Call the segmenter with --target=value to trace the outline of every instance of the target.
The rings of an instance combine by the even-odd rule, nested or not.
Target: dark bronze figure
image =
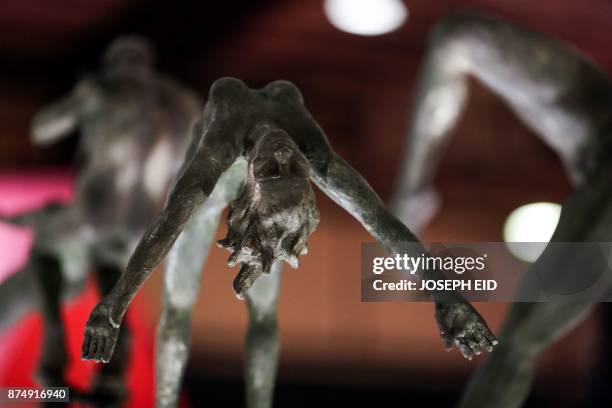
[[[277,277],[280,259],[297,267],[297,256],[305,252],[307,238],[318,222],[318,216],[308,178],[312,179],[333,200],[349,212],[391,253],[409,252],[417,257],[425,251],[415,236],[398,220],[387,211],[379,198],[362,177],[333,151],[324,134],[305,108],[300,91],[290,82],[276,81],[259,90],[250,89],[238,79],[224,78],[214,82],[200,123],[196,130],[182,169],[166,204],[157,220],[147,231],[134,252],[124,273],[110,293],[92,311],[86,328],[82,354],[85,359],[108,362],[116,345],[125,311],[141,285],[178,239],[169,260],[176,260],[176,273],[167,273],[166,278],[184,287],[198,287],[196,268],[180,268],[182,250],[197,236],[208,243],[213,233],[197,224],[217,217],[222,206],[235,199],[230,205],[228,237],[218,243],[232,252],[228,264],[243,263],[233,287],[239,297],[246,296],[249,306],[250,324],[247,336],[247,401],[250,407],[266,407],[271,405],[278,346],[278,333],[276,319]],[[458,295],[443,296],[439,293],[431,293],[436,305],[436,317],[447,346],[456,343],[467,359],[496,344],[495,339],[478,313]],[[188,328],[193,291],[186,297],[176,290],[170,318],[176,323],[172,329],[176,347],[186,350],[183,339]],[[176,403],[176,394],[170,386],[166,397],[157,401],[160,406],[171,406]],[[439,276],[436,271],[420,271],[432,279]],[[183,363],[169,361],[179,374]],[[249,160],[245,172],[243,156]]]

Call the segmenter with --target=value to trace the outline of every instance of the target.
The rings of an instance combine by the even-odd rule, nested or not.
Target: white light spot
[[[402,0],[325,0],[324,6],[324,10],[328,18],[333,25],[340,30],[350,33],[367,36],[380,35],[394,30],[400,27],[404,22],[408,15],[408,11]]]
[[[146,162],[144,169],[144,187],[149,196],[158,200],[163,198],[169,179],[173,174],[175,164],[173,158],[173,153],[171,144],[165,137],[157,143]]]
[[[519,259],[529,262],[533,262],[538,259],[553,235],[558,223],[561,212],[561,207],[559,204],[546,202],[538,202],[524,205],[516,209],[510,214],[505,223],[503,232],[504,240],[510,252]]]
[[[67,115],[48,121],[42,125],[40,124],[35,125],[33,129],[33,138],[35,143],[43,145],[54,142],[59,136],[63,136],[74,128],[76,124],[76,120],[74,116],[70,115]]]
[[[131,135],[127,134],[116,138],[108,145],[107,156],[110,162],[114,165],[119,167],[124,165],[127,161],[128,162],[135,157],[134,147],[131,141]]]
[[[115,185],[119,193],[123,195],[128,194],[138,181],[138,166],[134,163],[130,162],[126,162],[125,165],[117,169],[116,177],[115,181]]]

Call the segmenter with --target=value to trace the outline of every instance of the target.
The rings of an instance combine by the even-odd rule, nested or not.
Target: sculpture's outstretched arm
[[[309,162],[311,177],[322,191],[359,221],[370,234],[392,254],[406,253],[416,257],[427,252],[413,233],[388,211],[381,200],[359,173],[335,153],[329,144],[325,135],[303,106],[295,104],[294,114],[286,115],[286,126]],[[479,354],[482,349],[490,350],[497,342],[484,321],[472,306],[457,293],[441,292],[432,292],[431,297],[436,303],[436,316],[445,345],[450,348],[454,342],[466,358],[470,358],[475,354]],[[277,84],[287,95],[288,103],[293,92],[293,102],[301,102],[301,96],[289,85]],[[439,271],[431,270],[421,270],[416,272],[421,279],[438,279],[443,277]]]
[[[79,113],[82,108],[85,101],[93,95],[93,89],[87,80],[82,80],[70,93],[51,105],[36,114],[31,126],[31,140],[33,144],[45,146],[56,142],[67,136],[77,128],[79,116]]]
[[[362,177],[347,163],[337,155],[332,154],[324,172],[313,173],[313,178],[318,186],[337,203],[357,219],[376,240],[392,254],[401,254],[406,253],[417,257],[426,252],[423,246],[409,229],[385,209],[381,200]],[[497,341],[478,312],[457,293],[451,292],[432,292],[431,296],[436,304],[436,318],[446,347],[450,348],[454,342],[465,357],[469,359],[483,350],[491,351]],[[443,279],[441,272],[434,270],[421,270],[416,272],[421,279]]]
[[[210,195],[219,177],[236,159],[242,152],[242,137],[239,133],[240,118],[234,119],[227,104],[217,95],[214,85],[202,119],[202,135],[195,135],[201,139],[195,152],[179,175],[166,204],[157,220],[148,228],[129,261],[125,271],[109,295],[104,298],[94,309],[86,326],[82,354],[82,358],[108,362],[114,347],[122,318],[129,304],[142,284],[171,248],[191,216]]]

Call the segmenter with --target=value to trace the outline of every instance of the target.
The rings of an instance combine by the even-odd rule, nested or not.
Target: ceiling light
[[[350,33],[367,36],[371,36],[383,34],[394,30],[401,26],[408,16],[408,11],[402,0],[325,0],[324,7],[325,12],[328,18],[333,25],[340,30]]]

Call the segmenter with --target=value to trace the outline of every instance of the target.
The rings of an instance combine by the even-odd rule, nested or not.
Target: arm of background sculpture
[[[37,113],[31,125],[31,140],[33,144],[43,146],[52,144],[71,134],[76,128],[78,124],[79,114],[85,100],[93,96],[93,90],[86,80],[82,80],[69,94]]]

